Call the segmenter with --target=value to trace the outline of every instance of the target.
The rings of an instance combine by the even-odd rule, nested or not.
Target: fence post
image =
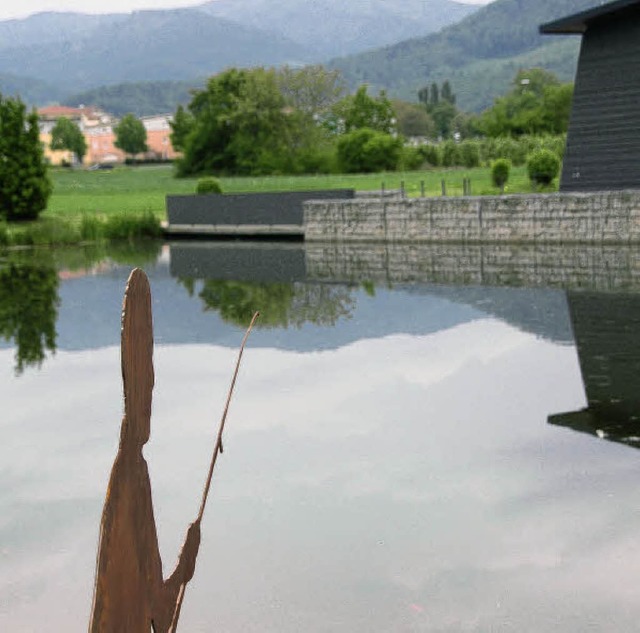
[[[421,190],[421,197],[424,197],[425,195],[425,185],[424,180],[421,180],[421,186],[420,184]]]
[[[447,194],[446,188],[446,184],[444,179],[442,179],[441,182],[441,186],[442,196],[446,196]]]

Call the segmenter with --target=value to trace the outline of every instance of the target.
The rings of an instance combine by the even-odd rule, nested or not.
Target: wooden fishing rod
[[[219,453],[223,453],[223,446],[222,437],[233,392],[238,374],[245,345],[254,324],[256,320],[259,316],[259,312],[255,312],[243,338],[239,351],[232,379],[220,423],[207,478],[203,492],[200,508],[195,523],[199,524],[203,516],[211,484],[213,473],[217,459]],[[174,613],[169,631],[172,633],[176,633],[178,621],[186,587],[186,583],[182,583],[179,592]]]

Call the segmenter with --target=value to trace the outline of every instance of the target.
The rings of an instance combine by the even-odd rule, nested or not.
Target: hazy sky
[[[25,17],[31,14],[46,11],[68,11],[88,13],[105,13],[128,12],[138,9],[170,8],[200,5],[204,0],[112,0],[108,2],[101,0],[23,0],[19,2],[1,2],[0,7],[0,20]],[[458,0],[473,4],[486,4],[491,0]]]

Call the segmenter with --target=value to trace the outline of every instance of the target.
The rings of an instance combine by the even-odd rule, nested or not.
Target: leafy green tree
[[[449,81],[445,80],[442,85],[441,96],[442,101],[445,101],[455,106],[456,101],[456,97],[451,88]]]
[[[0,336],[7,341],[14,339],[16,350],[15,372],[20,375],[27,366],[40,366],[46,355],[46,350],[54,352],[56,348],[56,330],[57,308],[59,304],[58,287],[58,276],[53,262],[40,262],[26,261],[19,255],[12,255],[0,264]]]
[[[479,126],[486,135],[495,137],[509,135],[514,136],[548,134],[559,134],[567,132],[573,92],[573,86],[569,84],[561,84],[555,75],[543,69],[535,68],[518,72],[513,81],[510,92],[494,101],[494,105],[481,115]]]
[[[403,144],[400,138],[369,128],[360,128],[339,137],[337,149],[339,166],[343,171],[349,173],[364,173],[391,170],[395,170],[401,155]]]
[[[424,87],[418,91],[418,98],[434,122],[436,134],[437,136],[445,139],[451,136],[454,131],[454,127],[453,123],[458,113],[456,106],[456,97],[451,88],[449,81],[446,80],[440,89],[436,82],[433,82],[430,87]]]
[[[379,92],[378,97],[373,97],[368,94],[367,85],[359,87],[354,95],[349,95],[336,104],[333,110],[333,129],[338,133],[349,133],[355,130],[366,128],[387,134],[393,134],[396,130],[396,116],[391,102],[384,91]]]
[[[132,114],[125,114],[114,129],[116,139],[114,145],[129,155],[135,155],[147,151],[148,147],[146,142],[147,136],[146,130],[142,122]]]
[[[340,72],[336,70],[329,70],[321,65],[310,65],[299,68],[294,68],[286,65],[277,72],[278,86],[288,106],[317,120],[321,120],[335,103],[341,99],[345,92],[345,84]]]
[[[330,116],[332,107],[343,97],[345,90],[344,83],[339,71],[329,70],[320,65],[311,65],[296,69],[286,66],[278,70],[276,76],[279,89],[285,100],[288,115],[287,140],[289,159],[286,171],[293,173],[299,172],[303,173],[326,172],[333,170],[334,142],[325,123]]]
[[[290,134],[293,125],[297,123],[278,86],[275,70],[262,68],[246,69],[232,68],[209,79],[205,89],[196,92],[189,107],[194,123],[184,142],[184,155],[177,165],[179,175],[210,173],[261,174],[291,169],[292,156],[289,151]]]
[[[52,190],[52,185],[48,175],[41,142],[39,136],[38,117],[34,110],[27,115],[25,104],[18,98],[5,98],[0,94],[0,219],[11,220],[26,220],[35,219],[45,209]]]
[[[418,104],[408,102],[395,99],[392,103],[397,119],[397,128],[399,133],[406,137],[433,137],[435,134],[435,125],[433,120],[424,107]]]
[[[51,133],[51,141],[50,145],[52,150],[68,150],[74,153],[78,162],[82,163],[87,150],[87,143],[78,125],[71,120],[65,117],[61,117],[57,119]]]
[[[182,105],[178,105],[176,112],[170,124],[172,131],[170,135],[170,138],[173,148],[178,151],[183,151],[187,137],[193,128],[195,121],[193,115],[186,110]]]

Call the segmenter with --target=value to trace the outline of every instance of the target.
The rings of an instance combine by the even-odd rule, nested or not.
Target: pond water
[[[525,252],[439,247],[429,251],[364,246],[349,252],[298,244],[169,244],[142,252],[96,253],[77,251],[4,256],[0,262],[0,434],[0,631],[86,630],[91,605],[100,514],[117,445],[122,411],[119,345],[122,294],[131,267],[141,264],[150,277],[154,311],[156,380],[150,442],[145,446],[165,574],[172,568],[187,526],[196,515],[219,420],[245,324],[255,308],[264,313],[246,349],[203,524],[196,574],[187,588],[180,624],[183,631],[518,631],[635,631],[640,614],[636,585],[640,578],[639,401],[636,377],[640,376],[640,293],[635,290],[635,254],[621,251]]]

